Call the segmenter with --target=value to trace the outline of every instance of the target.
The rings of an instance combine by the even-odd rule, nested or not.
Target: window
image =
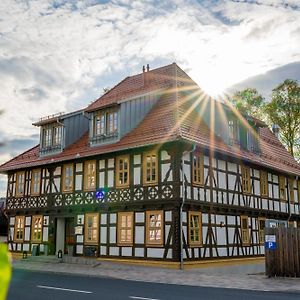
[[[238,143],[238,130],[237,121],[235,120],[229,120],[228,123],[229,144],[232,145]]]
[[[85,181],[84,179],[85,186],[85,190],[91,190],[96,188],[96,161],[86,161],[84,167],[84,171]]]
[[[94,121],[94,135],[98,136],[99,135],[104,135],[105,133],[105,114],[99,114],[95,116]]]
[[[163,244],[163,211],[147,211],[146,214],[147,221],[146,224],[146,237],[147,245],[149,246],[153,246],[157,245],[158,246],[162,246]]]
[[[283,176],[279,176],[279,196],[280,200],[286,201],[287,199],[286,200],[285,184],[285,177]]]
[[[40,185],[41,173],[40,169],[37,169],[32,171],[31,180],[31,195],[39,195],[40,193]]]
[[[248,217],[246,216],[242,216],[240,217],[241,223],[241,232],[242,244],[245,245],[249,244],[250,242],[249,230]]]
[[[49,146],[51,146],[52,132],[51,128],[44,128],[43,131],[43,144],[42,142],[43,148],[51,147]]]
[[[153,184],[157,183],[158,179],[157,168],[158,170],[157,154],[154,152],[148,152],[150,153],[145,153],[143,157],[143,178],[144,184]]]
[[[98,244],[98,240],[99,220],[99,215],[96,213],[85,214],[85,243],[88,244]]]
[[[121,187],[128,186],[129,184],[129,165],[130,165],[129,161],[129,157],[128,155],[126,156],[121,156],[117,158],[117,162],[116,179],[116,183],[117,187]]]
[[[56,146],[61,145],[61,134],[62,130],[60,126],[57,126],[53,127],[53,146]]]
[[[294,191],[294,180],[293,178],[289,178],[289,187],[290,203],[294,204],[293,203],[295,202]]]
[[[15,221],[15,241],[23,241],[24,237],[24,216],[16,216]]]
[[[251,183],[250,172],[250,168],[242,165],[241,167],[242,179],[242,191],[245,193],[251,193]]]
[[[265,218],[258,218],[258,228],[259,242],[260,244],[264,244],[265,240],[264,236],[265,222]]]
[[[129,213],[118,213],[118,244],[121,245],[128,245],[128,246],[132,245],[133,241],[133,213],[131,212],[127,212]]]
[[[268,173],[264,171],[260,171],[260,190],[261,196],[266,197],[268,197]]]
[[[114,133],[118,131],[118,113],[116,112],[111,112],[107,114],[107,133],[110,134]]]
[[[202,217],[201,212],[189,212],[189,245],[192,247],[198,246],[202,246]]]
[[[16,196],[19,197],[24,195],[25,181],[25,172],[18,172],[16,175]]]
[[[198,153],[193,156],[193,182],[194,184],[203,185],[204,183],[204,158],[203,154]]]
[[[42,240],[42,223],[43,217],[41,216],[33,216],[32,219],[32,232],[31,236],[32,242],[41,242]]]
[[[65,192],[69,192],[73,191],[73,166],[72,164],[68,164],[63,166],[63,191]]]

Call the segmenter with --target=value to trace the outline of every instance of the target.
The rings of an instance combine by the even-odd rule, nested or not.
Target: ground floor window
[[[146,241],[147,245],[152,246],[162,246],[163,244],[163,222],[164,224],[163,215],[163,211],[147,211],[146,214],[147,221],[146,224]]]
[[[264,235],[265,235],[264,231],[265,227],[265,218],[258,218],[258,228],[259,238],[259,242],[260,244],[264,244],[265,240]]]
[[[121,212],[119,213],[118,214],[118,244],[123,246],[124,245],[132,245],[133,241],[133,213],[131,212]]]
[[[85,215],[85,243],[88,244],[98,244],[99,228],[99,214],[97,213],[89,213]]]
[[[193,211],[189,212],[188,233],[189,231],[189,244],[191,247],[202,246],[202,216],[201,212],[198,212]]]
[[[15,240],[18,241],[23,241],[24,239],[24,221],[25,217],[23,216],[16,216],[15,221]]]
[[[33,242],[41,242],[42,240],[42,221],[43,217],[41,216],[33,216],[32,219],[32,233],[31,238]]]
[[[241,216],[241,232],[242,244],[244,245],[248,245],[250,243],[249,226],[248,217],[246,216]]]

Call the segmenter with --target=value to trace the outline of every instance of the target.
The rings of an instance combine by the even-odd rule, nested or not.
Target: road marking
[[[37,285],[38,288],[47,289],[59,290],[72,292],[83,293],[87,294],[91,294],[93,292],[88,291],[78,290],[63,288],[49,286]]]
[[[159,299],[150,298],[135,296],[129,296],[130,299],[134,299],[147,300],[161,300]]]

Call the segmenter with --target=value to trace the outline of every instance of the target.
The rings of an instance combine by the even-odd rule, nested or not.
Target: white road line
[[[136,296],[129,296],[130,299],[134,299],[147,300],[159,300],[161,299],[148,298]]]
[[[88,291],[78,290],[63,288],[49,286],[37,285],[38,288],[47,289],[59,290],[72,292],[83,293],[88,294],[92,294],[92,292]]]

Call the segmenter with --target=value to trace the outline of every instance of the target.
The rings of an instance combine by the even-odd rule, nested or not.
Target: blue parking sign
[[[265,249],[268,250],[276,250],[277,247],[276,242],[268,241],[270,242],[265,242]]]

